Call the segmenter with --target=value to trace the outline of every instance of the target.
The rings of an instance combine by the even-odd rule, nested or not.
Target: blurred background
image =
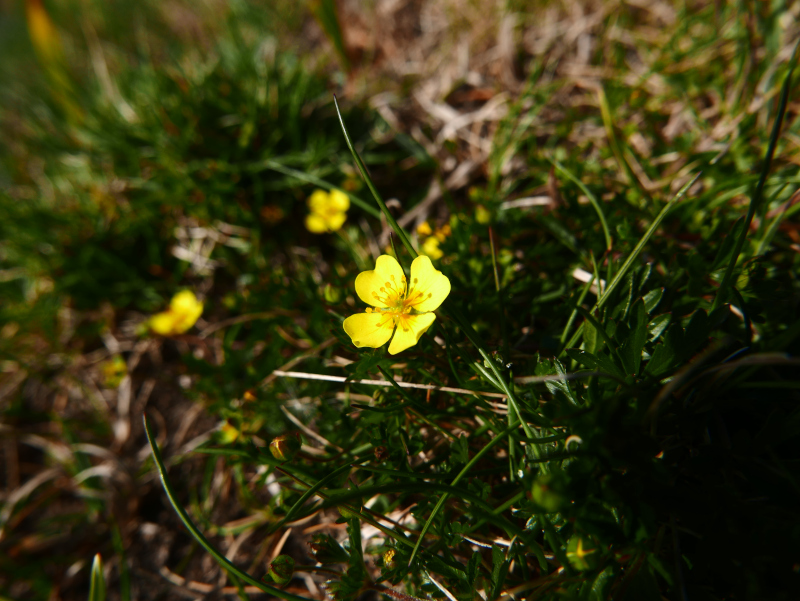
[[[280,540],[261,528],[276,510],[278,493],[262,468],[192,451],[210,444],[264,443],[302,419],[331,441],[360,433],[333,405],[308,409],[321,392],[276,381],[269,374],[296,358],[319,354],[336,364],[331,349],[349,342],[335,326],[353,307],[351,279],[386,249],[389,240],[345,146],[332,98],[337,93],[347,127],[381,191],[407,229],[462,223],[468,233],[442,244],[462,290],[493,284],[485,247],[469,242],[479,229],[513,210],[535,210],[515,250],[499,257],[509,283],[523,270],[529,279],[514,290],[541,310],[526,323],[510,323],[523,351],[553,353],[568,313],[549,304],[573,290],[576,255],[591,272],[586,250],[609,252],[598,227],[592,241],[575,239],[597,227],[593,211],[577,188],[562,199],[549,156],[579,172],[602,200],[630,206],[631,220],[610,216],[618,255],[634,244],[637,219],[689,181],[700,163],[712,165],[694,190],[699,200],[680,217],[687,226],[671,240],[687,249],[730,230],[725,207],[742,211],[750,169],[762,158],[779,87],[796,33],[799,4],[772,2],[717,3],[438,0],[180,1],[1,0],[0,16],[0,597],[11,599],[84,599],[88,593],[89,567],[95,552],[103,555],[110,599],[228,598],[239,591],[188,535],[164,499],[140,421],[147,408],[186,504],[230,558],[258,574],[275,550],[303,556],[305,539]],[[366,202],[352,206],[346,227],[337,235],[318,236],[305,228],[306,199],[315,188],[338,186]],[[205,302],[194,330],[175,337],[149,334],[147,322],[181,289],[191,289]],[[686,289],[700,295],[708,284],[688,262]],[[780,165],[797,166],[795,125]],[[320,582],[305,576],[297,591],[321,599]],[[787,222],[778,232],[784,251],[800,241]],[[476,329],[494,336],[479,316],[492,310],[489,300],[474,309]],[[286,399],[304,400],[289,418]]]

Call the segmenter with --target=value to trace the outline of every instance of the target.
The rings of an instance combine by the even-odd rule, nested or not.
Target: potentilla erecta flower
[[[149,325],[152,331],[163,336],[170,336],[183,333],[193,326],[199,318],[203,310],[203,303],[197,299],[193,291],[185,290],[176,294],[171,300],[167,311],[152,316],[149,321]]]
[[[375,270],[359,273],[355,282],[356,292],[361,300],[370,305],[364,312],[346,318],[343,324],[344,330],[351,338],[354,345],[360,347],[378,348],[390,340],[389,353],[394,355],[416,344],[424,332],[431,326],[435,319],[434,311],[440,306],[451,290],[450,279],[434,268],[428,256],[418,256],[411,264],[410,279],[406,278],[398,262],[390,255],[381,255],[377,260]]]
[[[325,233],[339,230],[346,221],[346,213],[350,205],[349,197],[340,190],[333,190],[329,192],[319,189],[312,193],[307,202],[310,212],[305,221],[306,228],[313,233]]]

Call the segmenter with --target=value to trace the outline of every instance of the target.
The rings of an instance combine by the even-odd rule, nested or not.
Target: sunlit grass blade
[[[353,145],[349,135],[340,110],[336,96],[334,94],[334,103],[346,143],[360,172],[378,205],[392,228],[411,256],[415,258],[419,255],[411,244],[405,231],[399,225],[390,212],[382,198],[375,187],[364,164]]]
[[[106,597],[106,585],[103,573],[102,559],[99,553],[94,556],[91,568],[90,587],[88,601],[105,601]]]
[[[165,467],[154,435],[146,415],[142,415],[146,433],[151,449],[153,458],[165,492],[172,506],[187,529],[199,544],[224,568],[240,579],[276,597],[290,601],[311,601],[310,599],[287,592],[268,585],[252,577],[238,568],[232,563],[211,544],[200,531],[183,508],[179,503],[168,481]]]
[[[800,46],[800,41],[797,42],[789,62],[789,68],[782,86],[780,102],[770,138],[768,147],[757,185],[750,202],[745,221],[745,225],[736,242],[733,254],[725,272],[713,304],[712,309],[716,309],[726,302],[738,259],[741,253],[755,213],[760,203],[766,181],[769,174],[787,107],[793,73],[798,57],[798,50]]]

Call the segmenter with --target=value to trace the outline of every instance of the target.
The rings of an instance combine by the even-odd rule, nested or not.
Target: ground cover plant
[[[178,3],[64,7],[32,0],[2,11],[3,32],[0,194],[0,418],[3,488],[0,504],[0,597],[12,599],[221,597],[307,599],[795,599],[800,588],[798,305],[796,7],[782,4],[555,4],[534,7],[443,0],[429,3],[193,6]]]

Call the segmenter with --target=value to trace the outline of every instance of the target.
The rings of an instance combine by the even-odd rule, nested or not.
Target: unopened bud
[[[287,434],[281,435],[273,439],[269,446],[270,451],[275,458],[281,461],[285,461],[293,459],[299,451],[302,445],[302,441],[298,432],[293,432]]]
[[[286,555],[279,555],[270,563],[268,573],[274,582],[281,586],[288,584],[291,580],[293,576],[295,565],[294,559]]]

